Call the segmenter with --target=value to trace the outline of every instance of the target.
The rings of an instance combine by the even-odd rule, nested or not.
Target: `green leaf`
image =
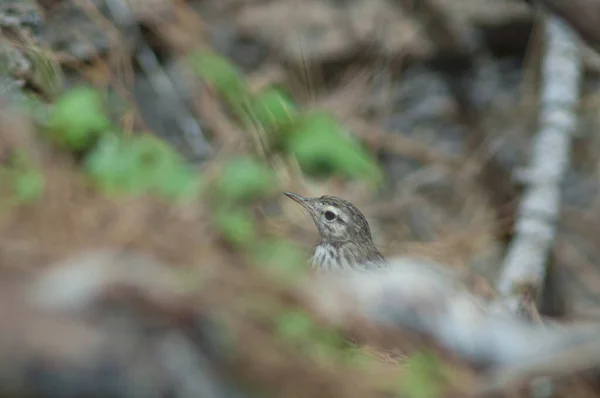
[[[365,352],[364,350],[358,347],[354,346],[349,343],[347,347],[344,351],[344,358],[346,363],[354,367],[359,369],[363,369],[369,366],[371,359]]]
[[[146,179],[142,178],[143,171],[141,172],[137,163],[137,157],[129,142],[118,137],[114,136],[105,136],[88,156],[86,157],[84,165],[85,169],[94,179],[103,193],[108,195],[127,194],[131,194],[135,195],[144,193],[150,183]]]
[[[94,179],[104,193],[110,195],[124,194],[131,195],[158,194],[169,199],[194,199],[199,192],[200,182],[199,176],[187,166],[179,154],[164,142],[157,138],[147,134],[136,137],[128,138],[122,138],[112,135],[103,137],[97,146],[85,159],[85,169]]]
[[[33,202],[40,199],[44,190],[44,176],[37,170],[30,169],[25,171],[19,172],[14,176],[14,187],[15,193],[18,199],[23,202]]]
[[[31,202],[39,200],[43,194],[45,183],[44,175],[34,166],[28,153],[22,149],[15,149],[10,155],[6,166],[0,166],[0,172],[1,174],[0,179],[6,180],[10,184],[12,184],[12,194],[14,194],[18,202]]]
[[[280,129],[285,126],[289,125],[295,118],[297,111],[295,106],[291,99],[282,91],[275,88],[269,88],[251,99],[250,104],[250,122],[257,123],[263,130],[272,132],[276,129]]]
[[[52,110],[49,122],[50,134],[51,138],[61,145],[73,150],[81,150],[89,148],[100,136],[111,128],[111,124],[104,112],[101,96],[96,90],[86,87],[78,87],[67,92],[60,97]]]
[[[344,165],[339,163],[339,158],[335,153],[338,149],[341,139],[326,132],[320,132],[317,130],[304,130],[298,132],[291,139],[289,145],[289,152],[295,156],[302,170],[307,174],[316,177],[324,177],[340,171]]]
[[[325,341],[316,341],[311,348],[312,354],[318,359],[328,361],[339,359],[343,358],[342,354],[342,350],[338,346],[330,344]]]
[[[309,339],[313,334],[315,326],[311,318],[306,313],[299,311],[291,311],[281,315],[277,320],[276,327],[277,333],[281,338],[290,342],[296,342]]]
[[[190,169],[183,165],[179,164],[174,164],[171,168],[165,167],[162,171],[158,173],[157,184],[157,188],[165,197],[177,200],[182,200],[184,201],[196,199],[200,193],[201,183],[200,179],[195,171]]]
[[[249,157],[243,157],[229,160],[224,166],[217,182],[217,190],[219,195],[224,199],[243,202],[249,202],[270,193],[275,187],[275,181],[273,172],[258,161]]]
[[[286,146],[288,151],[295,156],[304,172],[315,177],[324,177],[336,173],[341,173],[352,178],[380,178],[378,166],[369,154],[356,140],[352,139],[339,123],[330,115],[323,113],[313,113],[306,116],[298,125]]]
[[[240,246],[246,246],[252,243],[256,234],[256,229],[254,219],[252,214],[249,210],[240,208],[232,209],[222,207],[217,210],[215,218],[216,224],[224,238],[232,244]]]
[[[434,355],[419,353],[408,359],[405,364],[405,369],[402,379],[402,390],[403,394],[410,398],[435,398],[441,396],[445,380],[445,374],[442,365]]]
[[[162,195],[170,199],[187,199],[196,197],[199,191],[199,179],[197,173],[188,167],[181,156],[171,147],[166,143],[156,137],[145,134],[132,141],[132,151],[138,170],[137,177],[146,182],[148,189],[154,192]]]
[[[236,101],[236,97],[245,95],[246,89],[243,76],[237,68],[226,58],[211,52],[200,52],[193,54],[189,59],[194,70],[199,76],[212,85],[219,94],[229,101]]]

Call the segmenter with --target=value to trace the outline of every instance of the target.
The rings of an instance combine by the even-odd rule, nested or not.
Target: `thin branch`
[[[514,238],[509,246],[503,267],[503,272],[498,282],[498,290],[515,310],[519,303],[521,294],[525,290],[531,291],[538,296],[546,275],[547,263],[556,236],[556,223],[560,212],[561,196],[561,183],[569,162],[571,135],[577,121],[575,110],[579,97],[581,74],[581,61],[576,42],[576,38],[567,25],[556,17],[549,17],[546,26],[546,51],[543,59],[541,105],[539,117],[540,129],[533,142],[531,164],[523,176],[527,185],[518,212]]]

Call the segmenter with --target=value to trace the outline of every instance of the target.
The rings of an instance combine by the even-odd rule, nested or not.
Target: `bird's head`
[[[323,243],[339,243],[343,242],[372,243],[372,238],[370,228],[366,219],[359,209],[351,203],[347,201],[334,196],[306,197],[285,191],[285,195],[298,203],[308,211],[312,218],[318,230]]]

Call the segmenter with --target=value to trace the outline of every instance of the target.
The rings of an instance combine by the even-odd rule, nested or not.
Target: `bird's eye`
[[[336,214],[334,212],[330,211],[326,211],[324,214],[326,220],[328,221],[332,221],[336,218]]]

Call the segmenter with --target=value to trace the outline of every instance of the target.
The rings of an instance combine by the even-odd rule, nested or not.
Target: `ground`
[[[230,372],[194,365],[206,373],[216,396],[229,395],[225,374],[236,379],[235,389],[272,392],[287,396],[382,396],[387,392],[422,397],[461,394],[473,387],[475,369],[434,348],[444,365],[433,364],[423,342],[372,332],[360,318],[354,326],[339,327],[322,320],[290,280],[307,277],[304,260],[318,237],[311,219],[281,193],[287,190],[309,196],[336,195],[354,202],[368,217],[377,245],[386,256],[411,255],[434,260],[468,274],[474,291],[487,298],[494,295],[493,287],[511,231],[521,188],[512,175],[528,161],[529,144],[536,128],[536,105],[541,43],[534,13],[523,1],[427,1],[418,6],[387,0],[324,1],[210,1],[58,0],[18,2],[0,1],[0,72],[0,158],[6,178],[1,190],[4,211],[0,219],[0,265],[18,278],[63,264],[69,256],[84,254],[103,265],[101,295],[89,294],[99,311],[98,349],[90,353],[74,350],[76,360],[88,360],[97,373],[80,375],[85,381],[101,384],[100,362],[111,362],[127,384],[135,377],[121,369],[148,370],[119,351],[129,343],[119,330],[139,337],[139,350],[153,344],[145,329],[163,325],[159,340],[165,344],[176,333],[201,358],[222,362]],[[564,187],[564,204],[552,264],[557,285],[549,289],[548,314],[575,317],[596,315],[600,289],[597,259],[598,123],[597,70],[594,55],[585,55],[585,82],[571,165]],[[108,266],[136,261],[104,259],[94,249],[127,249],[152,256],[158,264],[148,284],[175,276],[176,284],[154,298],[152,289]],[[143,189],[178,190],[177,179],[188,179],[187,161],[201,180],[200,196],[182,203]],[[101,131],[115,132],[124,143],[111,147],[112,137],[93,137],[76,148],[67,133]],[[360,348],[358,368],[349,362],[347,338],[357,335],[377,347]],[[69,102],[67,90],[83,83],[99,89],[101,106],[85,93]],[[128,138],[148,134],[162,138],[177,150],[177,154],[149,141],[144,149]],[[108,183],[119,185],[128,178],[146,183],[128,187],[135,195],[108,194]],[[181,374],[176,371],[140,387],[145,392],[177,382]],[[375,164],[382,180],[352,174],[364,159]],[[173,366],[155,345],[144,354],[158,368]],[[136,315],[123,324],[112,324],[112,305]],[[76,314],[71,335],[82,337],[90,319]],[[73,126],[87,111],[101,127]],[[14,104],[26,97],[37,112],[15,111]],[[333,149],[340,151],[349,136],[348,157],[334,162]],[[56,352],[58,366],[51,375],[67,373],[62,351]],[[147,150],[153,161],[135,159],[127,150]],[[303,124],[292,128],[287,122],[292,106]],[[133,178],[115,166],[119,160],[137,170]],[[37,336],[23,336],[13,330],[11,336],[24,346]],[[330,140],[318,141],[329,128],[341,133]],[[148,170],[166,174],[163,186],[158,183]],[[273,116],[281,97],[287,100],[285,110]],[[407,371],[407,362],[421,369],[416,376]],[[26,153],[26,163],[16,162],[14,153]],[[46,345],[62,341],[59,331]],[[27,361],[39,360],[40,352],[33,352]],[[247,92],[236,86],[239,75]],[[124,394],[118,387],[107,395]],[[453,377],[439,376],[450,368]],[[48,329],[60,327],[54,319]],[[107,337],[117,342],[105,346]]]

